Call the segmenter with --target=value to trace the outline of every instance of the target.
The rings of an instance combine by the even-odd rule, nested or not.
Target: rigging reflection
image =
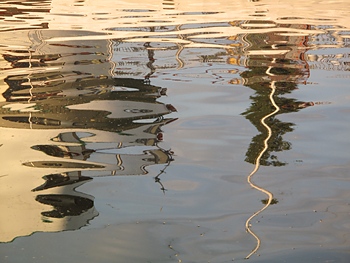
[[[1,168],[1,174],[5,174],[0,187],[3,199],[0,205],[1,212],[0,221],[0,242],[11,242],[15,237],[28,235],[38,231],[53,231],[74,230],[82,227],[99,214],[94,207],[94,197],[76,190],[80,186],[98,176],[114,176],[143,175],[148,173],[146,167],[150,165],[164,165],[154,180],[164,190],[160,177],[164,170],[173,160],[173,152],[160,147],[159,144],[163,139],[162,127],[177,119],[164,117],[176,110],[174,106],[158,102],[159,97],[166,95],[166,88],[151,85],[149,78],[154,70],[151,59],[153,51],[149,51],[146,66],[152,71],[143,78],[125,77],[116,67],[118,57],[116,46],[120,43],[110,40],[84,41],[80,40],[63,43],[56,42],[46,43],[45,39],[62,34],[76,35],[76,32],[28,30],[25,35],[21,30],[16,36],[28,43],[28,48],[10,49],[0,55],[7,64],[6,73],[1,80],[2,97],[0,101],[0,126],[3,132],[8,134],[15,133],[24,135],[3,144],[2,150],[8,154],[1,154],[2,161],[16,165]],[[26,218],[25,222],[18,218]],[[80,34],[87,35],[88,31]],[[147,50],[146,44],[143,51]]]

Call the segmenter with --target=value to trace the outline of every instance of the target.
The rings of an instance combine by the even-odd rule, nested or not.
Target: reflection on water
[[[165,191],[161,176],[174,159],[172,150],[160,148],[163,137],[162,127],[176,120],[173,116],[176,109],[173,105],[161,102],[167,94],[167,88],[154,85],[154,79],[191,85],[197,81],[203,85],[248,87],[252,92],[244,112],[239,112],[258,130],[245,151],[245,162],[253,165],[252,171],[245,176],[249,185],[263,194],[257,198],[260,206],[258,210],[250,209],[245,222],[245,229],[256,243],[244,246],[244,258],[249,258],[258,251],[265,240],[253,231],[254,220],[274,204],[280,205],[275,193],[255,182],[255,176],[261,167],[282,168],[288,165],[281,155],[291,148],[290,134],[295,130],[295,123],[285,120],[286,114],[300,112],[309,107],[329,103],[294,98],[294,93],[302,85],[308,85],[312,70],[323,69],[344,72],[349,71],[349,23],[346,11],[339,15],[346,3],[339,1],[329,10],[326,0],[317,4],[317,12],[310,12],[310,3],[297,2],[294,15],[290,15],[290,6],[286,3],[273,4],[268,1],[203,2],[163,1],[121,3],[114,9],[115,3],[109,0],[99,2],[87,1],[52,0],[43,2],[19,1],[15,3],[3,1],[0,5],[0,53],[0,127],[3,138],[0,145],[1,160],[9,165],[0,169],[2,194],[0,223],[1,229],[0,242],[8,242],[20,236],[29,235],[37,231],[58,231],[79,229],[99,214],[94,207],[94,197],[77,191],[78,187],[98,176],[144,175],[148,173],[145,167],[158,164],[163,165],[154,181]],[[21,221],[20,217],[27,217],[26,223]],[[197,138],[204,141],[209,138]]]
[[[260,152],[258,156],[255,161],[255,167],[253,171],[248,175],[247,180],[250,185],[254,188],[267,195],[268,199],[265,203],[265,206],[256,212],[250,217],[246,220],[246,230],[256,239],[257,243],[256,247],[252,251],[249,255],[246,256],[247,259],[259,249],[261,241],[259,237],[251,230],[251,220],[262,212],[272,204],[273,194],[269,191],[253,183],[252,180],[253,175],[257,172],[261,163],[261,159],[264,154],[268,149],[269,141],[271,138],[273,133],[271,127],[266,124],[265,120],[279,112],[279,107],[275,102],[273,98],[276,90],[275,82],[271,82],[271,92],[269,97],[272,104],[275,108],[275,110],[269,114],[263,117],[260,122],[266,129],[268,134],[263,143],[264,147]]]
[[[244,64],[250,69],[241,73],[243,83],[254,90],[255,94],[251,96],[252,104],[243,115],[259,130],[260,134],[253,138],[246,155],[246,161],[252,163],[256,160],[260,150],[264,148],[264,140],[267,136],[268,131],[262,122],[263,118],[267,115],[277,106],[278,110],[272,115],[294,112],[313,105],[313,102],[304,102],[291,98],[281,97],[285,94],[290,94],[293,90],[297,89],[298,84],[306,82],[310,74],[305,56],[307,37],[303,36],[281,36],[274,33],[268,33],[264,34],[248,34],[241,37],[249,45],[244,49],[249,53],[254,50],[254,53],[246,57]],[[267,125],[271,130],[271,142],[267,148],[260,161],[262,165],[267,165],[280,166],[285,164],[277,159],[277,156],[271,154],[271,152],[278,152],[290,149],[290,143],[283,140],[282,136],[286,133],[293,131],[293,123],[281,122],[275,117],[266,119]],[[253,21],[256,23],[250,22],[251,26],[255,24],[260,24],[264,21]],[[299,25],[294,27],[300,28],[307,28],[307,25],[303,26]],[[272,88],[273,96],[269,93]],[[287,26],[293,28],[292,24]]]
[[[280,121],[277,117],[278,115],[296,111],[315,104],[312,102],[301,102],[291,98],[281,97],[296,89],[298,84],[306,81],[309,75],[308,63],[304,59],[304,54],[306,49],[307,37],[303,36],[294,36],[278,35],[273,32],[260,34],[245,34],[240,37],[241,41],[247,44],[244,50],[247,55],[244,59],[244,64],[248,69],[240,74],[242,78],[243,85],[247,86],[254,90],[255,94],[250,97],[252,104],[243,115],[257,128],[260,133],[253,138],[246,154],[246,161],[255,165],[253,171],[248,175],[247,180],[250,185],[255,189],[265,194],[267,199],[263,201],[264,206],[259,210],[251,215],[246,222],[246,229],[256,240],[256,246],[246,258],[256,253],[261,244],[260,238],[253,232],[251,221],[271,205],[271,204],[279,202],[273,197],[273,193],[259,186],[253,181],[253,177],[257,172],[260,166],[282,166],[287,164],[279,160],[275,153],[291,149],[291,143],[283,140],[283,135],[288,132],[292,132],[294,124]],[[265,24],[274,26],[271,22],[265,21],[254,20],[244,22],[244,27],[253,29]],[[283,27],[301,29],[308,29],[309,25],[286,25]]]
[[[2,162],[9,163],[17,161],[15,167],[2,167],[2,174],[6,174],[2,181],[3,187],[11,185],[11,189],[2,189],[5,199],[2,203],[0,242],[12,241],[17,236],[27,235],[37,231],[58,231],[81,228],[97,215],[94,205],[93,197],[79,192],[74,189],[90,180],[95,176],[134,175],[147,174],[146,166],[157,164],[167,165],[173,160],[172,152],[159,147],[157,143],[163,139],[161,127],[175,120],[164,116],[176,110],[172,105],[160,103],[156,99],[166,95],[166,88],[158,87],[150,84],[149,77],[152,73],[150,51],[145,59],[150,61],[147,66],[150,71],[144,78],[121,77],[113,58],[119,43],[108,40],[89,41],[77,40],[66,43],[57,42],[48,44],[45,39],[62,36],[87,36],[89,32],[46,30],[25,30],[21,30],[5,33],[4,42],[11,39],[9,43],[2,46],[2,98],[0,102],[0,125],[4,134],[23,133],[34,134],[28,138],[19,138],[13,143],[3,142],[3,151],[9,151],[8,156],[2,156]],[[44,16],[48,9],[36,9],[9,7],[1,12],[16,18],[28,12],[42,12]],[[24,186],[20,183],[26,173],[34,174],[30,184]],[[26,158],[16,157],[14,150],[9,150],[22,141],[23,145],[15,149],[24,153]],[[16,196],[26,200],[7,207],[6,203]],[[22,215],[31,219],[24,222],[18,220]],[[155,180],[164,188],[158,175]],[[40,29],[46,29],[47,23],[39,26]],[[12,44],[14,38],[20,45]]]

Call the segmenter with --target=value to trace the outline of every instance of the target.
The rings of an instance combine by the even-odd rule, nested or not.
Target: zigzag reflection
[[[258,216],[270,206],[278,203],[272,192],[265,188],[254,182],[254,176],[258,171],[261,166],[271,166],[278,167],[288,164],[279,160],[276,153],[291,149],[291,143],[283,139],[283,135],[288,132],[292,132],[294,124],[289,122],[282,122],[276,116],[280,114],[295,112],[304,108],[315,105],[313,102],[309,102],[297,101],[296,99],[283,97],[283,95],[297,89],[298,84],[305,83],[309,76],[309,67],[304,54],[307,41],[307,37],[303,36],[284,36],[271,33],[253,33],[240,36],[241,42],[246,44],[238,54],[232,53],[233,57],[227,61],[231,64],[243,65],[250,69],[239,74],[243,77],[239,82],[233,81],[230,83],[240,83],[254,90],[255,94],[250,97],[252,101],[251,105],[246,111],[242,113],[258,130],[259,134],[253,137],[246,153],[246,157],[245,161],[255,165],[251,173],[247,177],[247,182],[253,189],[257,190],[265,195],[266,199],[261,200],[263,204],[261,208],[248,217],[245,223],[245,230],[255,239],[256,245],[245,258],[247,259],[257,252],[261,246],[261,239],[252,229],[252,220]],[[248,28],[260,23],[259,21],[240,21],[246,23]],[[308,28],[308,25],[285,25],[286,27],[295,28]],[[243,59],[234,59],[237,55]],[[261,21],[261,23],[268,23],[268,21]],[[282,45],[279,43],[286,43],[289,45]]]
[[[271,92],[269,98],[272,104],[275,108],[275,110],[269,114],[263,117],[260,122],[266,129],[268,134],[264,141],[264,147],[258,156],[255,162],[255,167],[253,171],[248,175],[247,180],[251,187],[267,195],[268,198],[266,203],[263,207],[248,218],[245,224],[246,230],[255,238],[257,243],[255,248],[251,252],[250,254],[246,256],[246,259],[250,258],[250,256],[257,252],[260,247],[261,241],[259,237],[255,234],[251,228],[250,222],[257,216],[271,205],[273,198],[273,194],[269,191],[259,186],[252,181],[254,174],[259,170],[261,158],[268,148],[268,143],[272,135],[272,131],[270,127],[266,124],[265,120],[270,117],[274,115],[279,111],[279,107],[275,102],[273,97],[275,93],[276,89],[275,82],[271,82]]]
[[[1,156],[2,162],[14,164],[2,168],[0,173],[5,174],[0,189],[4,197],[0,205],[0,242],[10,242],[16,237],[29,235],[38,231],[55,231],[74,230],[82,227],[99,214],[94,207],[94,197],[76,190],[80,186],[98,176],[117,176],[144,175],[148,173],[146,167],[152,165],[165,165],[154,180],[165,191],[160,176],[173,160],[173,153],[158,146],[163,139],[162,127],[177,119],[164,117],[177,110],[172,105],[158,102],[158,98],[166,95],[166,88],[158,87],[151,84],[148,78],[153,73],[151,53],[146,59],[151,73],[144,78],[114,77],[116,63],[111,60],[115,54],[113,48],[116,43],[110,40],[88,41],[78,40],[65,44],[57,42],[46,44],[45,39],[56,35],[73,33],[72,32],[31,30],[20,36],[24,43],[31,42],[27,50],[10,49],[1,55],[11,68],[1,78],[2,101],[0,99],[0,129],[11,138],[11,134],[19,134],[17,138],[5,141],[2,150],[8,154]],[[25,222],[17,218],[28,218]],[[123,59],[116,56],[113,59]],[[146,46],[142,51],[148,50]]]

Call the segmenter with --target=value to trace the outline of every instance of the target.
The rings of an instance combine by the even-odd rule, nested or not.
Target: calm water
[[[350,139],[350,4],[347,0],[301,1],[244,0],[235,1],[165,0],[145,1],[34,0],[30,1],[0,1],[0,229],[0,262],[145,262],[327,262],[350,262],[350,179]]]

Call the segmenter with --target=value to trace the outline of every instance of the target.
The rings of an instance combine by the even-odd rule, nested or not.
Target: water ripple
[[[240,85],[241,90],[256,91],[250,98],[252,105],[241,114],[259,131],[248,147],[245,161],[254,165],[254,169],[246,178],[250,186],[266,195],[262,208],[252,213],[245,223],[245,229],[255,239],[256,245],[245,258],[249,258],[258,251],[263,240],[253,231],[252,220],[276,202],[271,191],[259,186],[253,179],[261,166],[286,166],[287,162],[279,161],[275,152],[291,150],[291,143],[281,138],[285,133],[293,131],[294,123],[278,121],[277,114],[295,113],[310,106],[326,104],[325,102],[300,101],[291,97],[292,91],[297,90],[299,84],[307,84],[312,69],[348,72],[350,63],[350,10],[348,1],[307,1],[293,0],[293,15],[288,1],[202,1],[160,0],[139,2],[134,0],[117,3],[111,0],[97,1],[52,0],[48,1],[2,1],[0,5],[0,101],[1,159],[5,164],[0,170],[2,199],[0,242],[11,242],[14,238],[40,231],[59,231],[79,229],[99,214],[94,207],[94,197],[75,189],[99,176],[131,176],[148,174],[148,166],[161,167],[153,178],[163,192],[167,189],[160,180],[174,160],[174,151],[161,147],[164,136],[162,128],[176,120],[177,109],[170,102],[171,96],[167,97],[167,87],[153,85],[154,78],[161,83],[170,83],[180,89],[184,86],[196,89],[195,84],[201,87],[199,92],[186,91],[186,105],[181,108],[189,121],[183,121],[182,139],[187,145],[198,144],[201,152],[209,144],[211,148],[203,155],[210,155],[207,168],[211,171],[218,166],[212,154],[218,145],[223,148],[230,144],[218,135],[219,127],[227,128],[233,109],[237,112],[247,105],[232,106],[236,94],[231,93],[232,85]],[[187,178],[169,181],[170,189],[184,192],[202,187],[200,183]],[[217,155],[225,158],[217,162],[222,164],[226,157],[221,148]],[[197,133],[208,129],[213,132],[202,136]],[[247,138],[230,134],[224,137]],[[186,107],[194,107],[192,112],[186,112]],[[197,162],[203,157],[194,153]],[[244,244],[241,253],[249,251]],[[242,224],[239,228],[245,234]],[[188,149],[191,155],[195,150]]]

